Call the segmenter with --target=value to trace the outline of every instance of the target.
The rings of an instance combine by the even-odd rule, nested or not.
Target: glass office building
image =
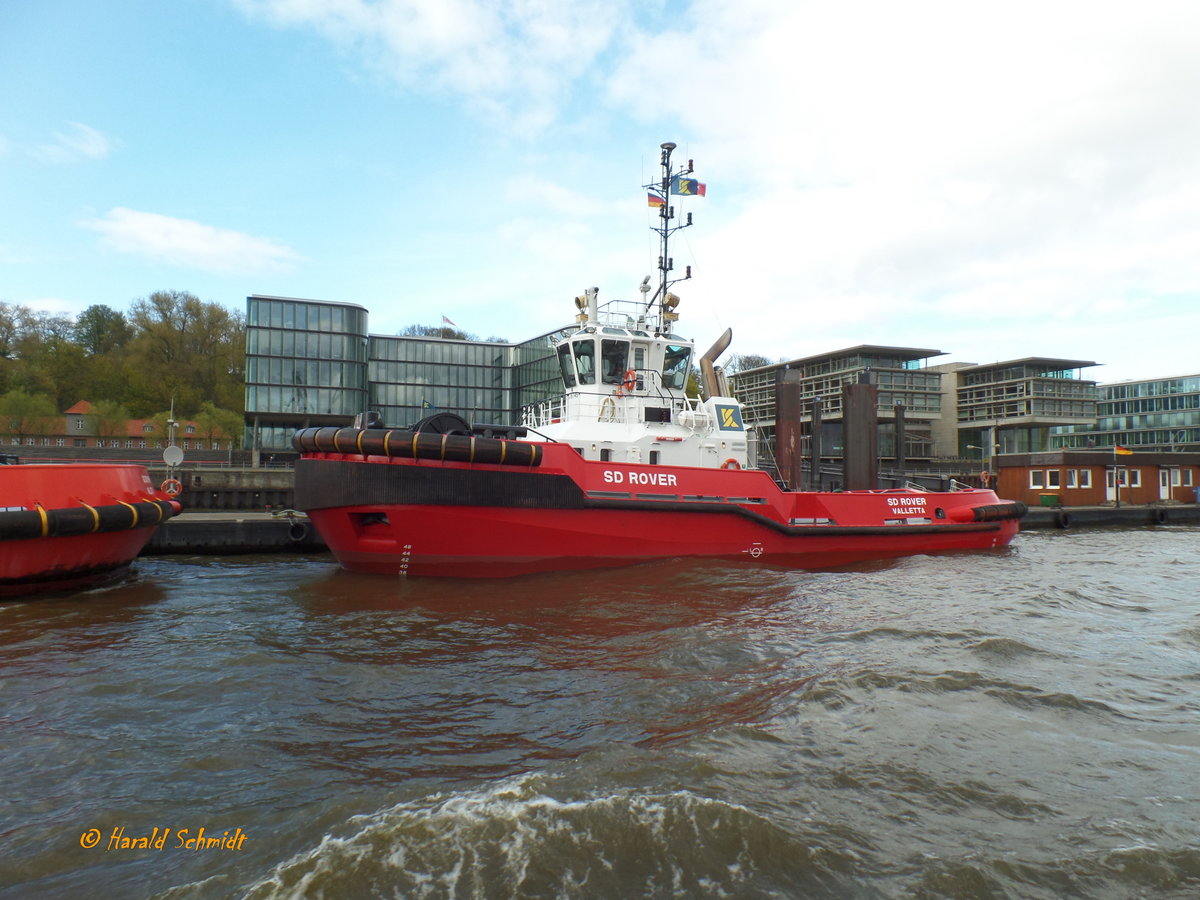
[[[570,329],[550,332],[518,344],[459,340],[428,336],[392,336],[368,334],[368,310],[353,304],[253,295],[247,298],[246,389],[246,447],[270,451],[290,449],[292,432],[302,427],[349,424],[351,417],[368,409],[380,412],[386,425],[403,428],[434,412],[455,412],[474,424],[512,425],[520,422],[521,408],[562,392],[553,340]]]
[[[1119,445],[1138,450],[1171,451],[1200,451],[1200,374],[1114,383],[1100,385],[1095,424],[1090,426],[1055,429],[1052,437],[1056,447],[1065,449],[1104,448]]]
[[[561,381],[551,338],[559,332],[552,332],[518,344],[467,341],[432,337],[371,335],[369,346],[370,409],[379,411],[388,426],[407,426],[438,410],[457,413],[473,424],[513,425],[519,422],[521,407],[561,393]]]
[[[292,434],[297,428],[339,423],[368,407],[367,309],[351,304],[253,295],[247,300],[246,370],[246,448],[289,449]]]

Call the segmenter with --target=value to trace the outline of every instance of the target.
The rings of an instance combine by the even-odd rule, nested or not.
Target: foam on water
[[[479,791],[429,797],[349,820],[345,836],[326,835],[317,846],[286,861],[245,892],[247,900],[272,900],[393,894],[406,897],[498,898],[503,897],[733,897],[770,892],[771,884],[792,886],[810,896],[842,896],[855,863],[854,853],[810,846],[746,807],[680,790],[662,794],[628,791],[570,799],[552,796],[553,780],[530,774]]]

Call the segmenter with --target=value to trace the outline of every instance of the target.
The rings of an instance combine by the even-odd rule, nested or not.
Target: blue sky
[[[730,325],[736,351],[787,359],[867,343],[942,349],[946,360],[982,362],[1037,356],[1098,361],[1085,375],[1105,381],[1200,372],[1200,53],[1200,5],[1190,2],[944,2],[717,0],[634,2],[617,0],[9,0],[0,14],[0,301],[73,315],[98,302],[120,310],[158,289],[185,290],[240,311],[251,292],[352,302],[367,307],[375,334],[447,318],[480,337],[523,339],[569,321],[575,294],[598,284],[602,299],[631,298],[658,256],[642,185],[655,176],[659,143],[674,140],[709,194],[687,203],[697,222],[673,247],[676,266],[691,264],[696,278],[678,286],[682,330],[705,346]]]

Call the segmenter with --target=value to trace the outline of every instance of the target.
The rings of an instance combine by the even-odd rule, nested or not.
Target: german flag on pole
[[[1118,444],[1114,446],[1114,455],[1133,455],[1133,451],[1130,449]]]
[[[665,200],[662,196],[648,191],[647,198],[648,206],[658,208],[665,206]]]

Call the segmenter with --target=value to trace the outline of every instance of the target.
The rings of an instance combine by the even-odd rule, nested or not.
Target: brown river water
[[[820,574],[675,562],[598,573],[560,574],[491,582],[397,580],[344,573],[327,556],[144,558],[124,584],[75,596],[0,604],[0,898],[638,898],[1192,898],[1200,895],[1200,527],[1026,532],[1007,551],[923,557]]]

